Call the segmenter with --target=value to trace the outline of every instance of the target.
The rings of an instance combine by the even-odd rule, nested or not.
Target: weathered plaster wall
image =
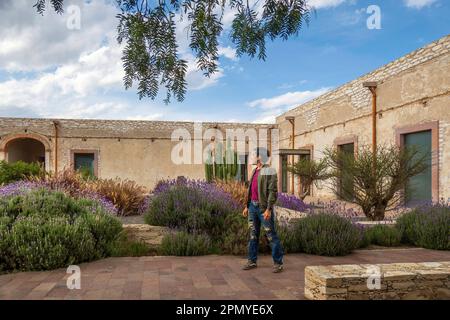
[[[325,148],[332,146],[335,139],[355,136],[357,145],[370,145],[372,140],[371,119],[371,95],[369,90],[363,87],[364,81],[377,81],[378,108],[377,127],[378,144],[396,144],[396,129],[435,121],[439,121],[439,153],[438,157],[439,173],[439,198],[450,199],[450,35],[431,44],[319,97],[276,118],[280,129],[280,147],[287,148],[290,142],[290,125],[285,116],[295,116],[295,146],[299,148],[308,145],[314,145],[313,158],[322,158]],[[314,188],[314,195],[321,197],[333,197],[331,190],[324,185],[323,188]]]
[[[38,138],[48,142],[48,170],[54,170],[55,152],[55,134],[53,121],[58,121],[58,171],[71,166],[71,150],[98,151],[98,176],[104,178],[113,178],[118,177],[131,179],[151,189],[157,181],[163,178],[173,178],[181,175],[195,179],[201,179],[205,177],[204,164],[174,164],[171,159],[172,148],[181,141],[171,141],[172,131],[182,129],[191,134],[191,138],[194,139],[194,124],[189,122],[139,121],[84,120],[50,119],[32,119],[0,118],[0,157],[4,157],[8,140],[13,137],[25,137]],[[258,130],[269,127],[268,125],[258,125],[242,123],[203,123],[203,134],[206,129],[216,127],[223,132],[223,138],[225,138],[225,130],[240,128],[244,130],[253,128]],[[194,158],[194,140],[189,140],[192,147],[192,161]],[[210,139],[202,141],[204,147],[211,143]]]

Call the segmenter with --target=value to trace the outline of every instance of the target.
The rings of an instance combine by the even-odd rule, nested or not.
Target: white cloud
[[[347,1],[345,0],[308,0],[307,2],[309,6],[314,8],[316,9],[320,9],[334,7],[338,6]]]
[[[196,60],[194,56],[190,53],[184,53],[183,58],[187,61],[187,65],[186,80],[188,84],[188,90],[200,90],[216,85],[220,78],[224,77],[224,71],[221,67],[213,74],[209,77],[205,77],[202,72],[198,70]]]
[[[298,105],[304,103],[321,95],[327,92],[330,88],[323,88],[313,91],[300,91],[290,92],[277,96],[270,98],[264,98],[255,100],[248,103],[249,107],[257,107],[263,109],[271,109],[283,107],[290,107]]]
[[[225,47],[219,46],[218,49],[218,54],[227,58],[234,61],[237,61],[238,59],[236,55],[236,50],[233,48],[229,46]]]
[[[420,9],[424,7],[429,6],[437,1],[435,0],[404,0],[404,2],[406,6],[411,8]]]
[[[260,110],[257,117],[254,122],[257,123],[274,123],[277,116],[284,112],[297,106],[313,99],[329,91],[332,88],[322,88],[317,90],[311,91],[302,91],[290,92],[270,98],[264,98],[255,100],[247,103],[248,106],[254,108],[259,108]]]
[[[139,114],[132,116],[127,117],[126,119],[129,120],[144,120],[146,121],[157,120],[163,117],[163,114],[161,113],[151,113],[153,114],[148,114],[142,115],[144,114]]]
[[[81,30],[70,30],[66,28],[66,15],[56,15],[49,7],[44,17],[37,14],[29,0],[0,0],[0,71],[6,80],[0,80],[0,116],[62,117],[67,118],[122,118],[155,120],[168,115],[169,108],[147,100],[139,101],[133,89],[126,93],[123,84],[122,47],[116,42],[117,10],[110,1],[100,0],[72,0],[69,4],[78,4],[81,9]],[[180,55],[189,62],[186,77],[189,90],[199,90],[215,85],[224,75],[224,68],[219,68],[218,72],[207,78],[198,70],[196,63],[188,45],[188,40],[181,30],[177,30],[177,38],[180,43]],[[232,60],[236,59],[235,53],[231,47],[220,47],[221,55]]]
[[[115,17],[117,9],[101,0],[95,0],[88,3],[82,0],[74,0],[69,4],[78,5],[81,10],[81,30],[70,30],[66,26],[69,13],[58,15],[52,9],[48,9],[43,16],[39,15],[33,7],[33,1],[25,0],[18,0],[10,1],[0,11],[0,68],[11,72],[20,71],[30,71],[43,70],[70,62],[76,61],[83,52],[95,50],[99,48],[104,40],[115,41],[117,21]]]

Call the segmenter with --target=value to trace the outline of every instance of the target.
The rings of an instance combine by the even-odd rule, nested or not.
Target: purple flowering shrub
[[[310,207],[306,204],[299,198],[294,195],[291,195],[283,193],[278,193],[276,205],[285,208],[303,212],[308,210]]]
[[[317,203],[311,203],[311,213],[326,213],[343,217],[355,221],[365,219],[365,215],[361,210],[356,207],[348,207],[348,203],[342,201],[337,200],[331,201],[326,202],[322,201],[318,201]]]
[[[197,180],[190,180],[182,178],[171,180],[160,181],[154,189],[145,218],[146,223],[153,225],[167,226],[171,228],[183,231],[193,235],[207,235],[211,240],[211,245],[218,245],[222,250],[222,252],[236,252],[236,237],[245,236],[241,233],[232,237],[230,236],[231,230],[237,230],[236,225],[242,226],[246,223],[244,218],[240,215],[241,205],[228,193],[213,183]],[[246,237],[237,242],[246,243]],[[243,230],[247,231],[244,225]]]
[[[104,210],[98,202],[84,198],[76,199],[64,193],[43,188],[32,188],[24,192],[24,185],[21,189],[9,190],[8,196],[0,197],[0,271],[21,270],[20,271],[53,269],[109,256],[113,247],[122,231],[122,226],[120,221]]]
[[[298,221],[294,226],[292,231],[294,235],[294,241],[290,244],[295,243],[297,247],[290,248],[295,252],[303,252],[311,254],[330,256],[339,256],[349,254],[353,250],[359,247],[361,243],[361,231],[352,223],[346,218],[331,214],[320,213],[310,215]]]
[[[418,206],[411,211],[403,214],[402,216],[397,219],[396,228],[402,233],[402,242],[426,248],[438,250],[450,250],[450,207],[449,205],[441,203]]]
[[[44,180],[26,181],[28,180],[20,180],[0,187],[0,198],[9,197],[26,194],[34,190],[41,189],[64,192],[66,194],[77,199],[88,199],[96,202],[107,212],[113,215],[116,215],[118,210],[110,200],[96,192],[87,189],[79,188],[67,188],[68,185],[51,183]]]

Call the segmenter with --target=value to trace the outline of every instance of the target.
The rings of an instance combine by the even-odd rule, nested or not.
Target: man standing
[[[275,223],[273,207],[277,199],[277,175],[275,170],[267,165],[268,159],[270,155],[268,150],[264,148],[258,148],[256,154],[256,166],[251,175],[247,198],[247,205],[243,212],[243,216],[248,218],[248,222],[250,233],[250,238],[248,246],[248,259],[247,264],[242,268],[246,271],[257,267],[257,259],[260,230],[262,225],[265,235],[270,243],[274,263],[273,272],[278,273],[283,270],[283,249],[279,238],[275,229]]]

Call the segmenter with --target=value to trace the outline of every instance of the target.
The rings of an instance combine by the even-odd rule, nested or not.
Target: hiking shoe
[[[257,266],[256,262],[250,261],[248,261],[243,267],[242,269],[245,270],[250,270],[256,268]]]
[[[283,271],[283,265],[281,264],[274,264],[272,272],[275,273],[279,273]]]

